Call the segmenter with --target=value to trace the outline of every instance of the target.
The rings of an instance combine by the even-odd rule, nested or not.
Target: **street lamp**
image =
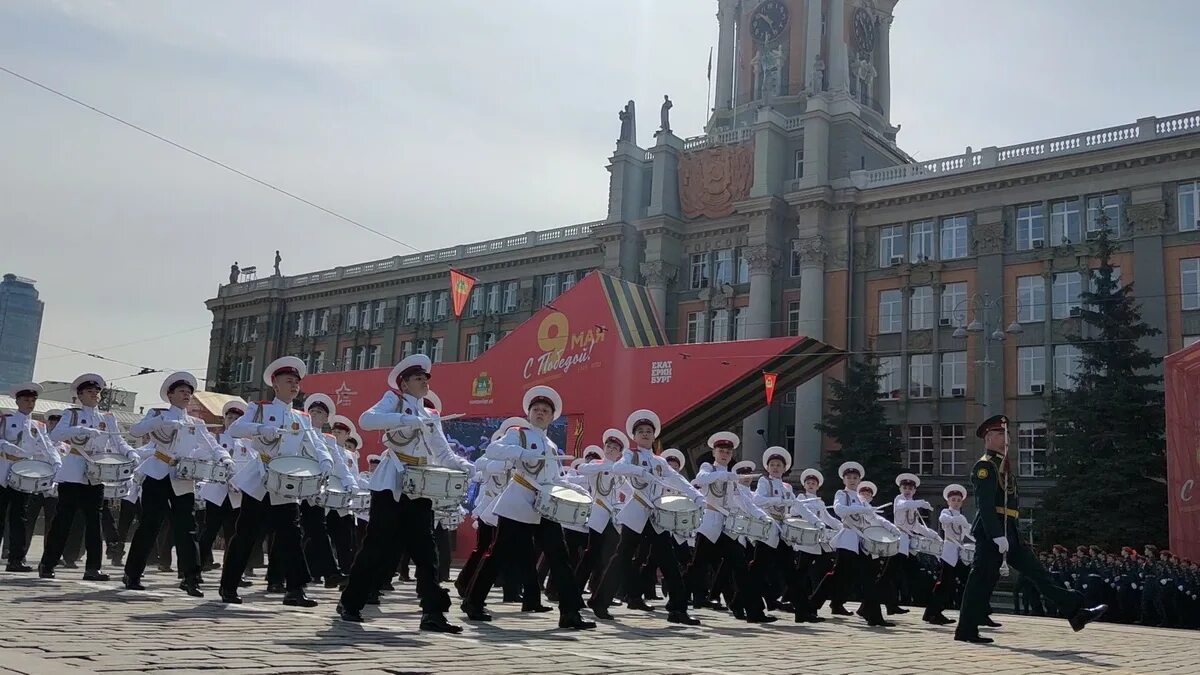
[[[990,346],[992,342],[1003,343],[1006,339],[1006,334],[1021,334],[1024,328],[1015,320],[1005,328],[1001,328],[1003,321],[1003,296],[992,298],[986,292],[983,295],[975,294],[955,306],[954,314],[969,308],[973,315],[965,327],[961,325],[953,331],[952,338],[966,340],[971,333],[978,334],[983,338],[983,357],[974,362],[976,366],[981,366],[983,378],[982,395],[976,397],[986,416],[990,397],[990,368],[997,364],[990,357]]]

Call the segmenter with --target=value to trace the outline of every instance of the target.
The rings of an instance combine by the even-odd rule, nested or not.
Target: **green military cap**
[[[976,432],[977,437],[984,438],[989,431],[996,430],[1001,430],[1006,428],[1009,420],[1006,415],[1001,414],[990,417],[978,426]]]

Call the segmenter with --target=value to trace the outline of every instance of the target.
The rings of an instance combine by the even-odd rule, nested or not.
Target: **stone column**
[[[683,142],[671,132],[658,132],[653,158],[650,202],[646,214],[648,216],[668,215],[676,218],[680,217],[679,183],[678,170],[679,159],[683,149]]]
[[[879,54],[878,73],[878,100],[883,118],[890,125],[890,30],[894,17],[887,15],[880,17],[878,28],[878,43],[876,48]]]
[[[777,250],[766,245],[748,247],[744,254],[750,266],[750,299],[745,334],[748,339],[771,338],[773,286],[774,271],[779,267],[780,256]],[[769,432],[769,409],[765,407],[765,398],[764,407],[743,420],[741,454],[742,458],[751,460],[761,467],[761,456],[767,445],[766,439]],[[763,435],[758,434],[759,429],[763,431]]]
[[[818,0],[809,0],[807,8],[807,23],[805,59],[803,65],[806,88],[812,95],[823,91],[823,82],[816,82],[814,78],[814,65],[822,49],[822,3]]]
[[[733,0],[720,0],[717,16],[719,24],[719,35],[717,49],[717,67],[714,108],[718,111],[732,109],[733,95],[733,78],[736,58],[735,49],[735,31],[736,9],[737,3]]]
[[[666,329],[667,292],[669,287],[676,279],[678,270],[676,266],[660,260],[640,264],[640,269],[644,284],[648,289],[654,305],[655,314],[659,322]]]
[[[824,285],[826,250],[823,239],[818,235],[795,241],[794,248],[799,252],[801,269],[801,287],[799,333],[818,340],[824,340]],[[795,428],[795,446],[793,450],[794,466],[802,468],[820,466],[821,434],[813,427],[822,419],[823,378],[819,375],[797,388],[794,420]]]
[[[828,71],[829,89],[835,92],[849,92],[849,62],[845,20],[846,14],[845,0],[830,0],[830,15],[827,26],[830,49],[830,58],[827,67]]]

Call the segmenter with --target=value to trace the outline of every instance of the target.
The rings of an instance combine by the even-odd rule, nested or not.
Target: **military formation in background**
[[[858,462],[844,461],[834,479],[841,485],[828,505],[818,494],[826,479],[816,468],[801,470],[796,488],[786,477],[794,468],[788,450],[772,446],[756,461],[734,459],[741,438],[720,430],[707,439],[712,457],[687,478],[685,453],[658,445],[663,423],[653,410],[635,409],[620,426],[609,428],[576,458],[559,449],[547,431],[571,404],[550,386],[534,386],[524,394],[523,415],[506,420],[473,458],[446,435],[440,400],[430,388],[434,367],[424,355],[413,355],[390,370],[387,394],[356,421],[338,415],[331,396],[311,392],[297,408],[306,365],[294,356],[277,359],[263,372],[275,398],[250,404],[230,400],[213,429],[186,413],[197,382],[189,372],[172,373],[161,384],[162,405],[128,430],[141,444],[132,448],[110,414],[96,408],[105,380],[91,372],[73,382],[79,406],[46,414],[46,425],[31,418],[40,388],[31,382],[13,389],[20,410],[2,418],[0,512],[9,573],[33,573],[25,559],[35,522],[44,516],[47,534],[37,574],[47,580],[84,557],[84,580],[104,582],[103,543],[126,591],[141,592],[148,565],[177,574],[179,590],[200,599],[214,580],[219,601],[240,605],[242,589],[256,587],[255,570],[265,568],[265,590],[289,606],[309,608],[319,604],[306,590],[314,583],[340,592],[335,613],[343,621],[361,622],[415,566],[421,630],[454,633],[448,557],[450,535],[465,521],[475,528],[475,547],[454,582],[462,617],[471,622],[493,621],[490,602],[517,603],[523,613],[558,611],[559,628],[583,631],[631,612],[654,612],[667,622],[695,627],[711,612],[727,612],[748,623],[770,624],[785,612],[797,625],[856,615],[870,627],[891,627],[914,607],[923,607],[920,620],[935,627],[953,626],[955,640],[990,643],[981,628],[999,628],[991,603],[1001,578],[1012,577],[1019,610],[1064,618],[1075,631],[1102,617],[1153,625],[1196,626],[1197,565],[1154,551],[1109,556],[1090,550],[1034,554],[1017,535],[1017,485],[1008,463],[1008,419],[995,415],[977,428],[987,450],[972,469],[971,486],[948,485],[939,508],[920,493],[920,477],[907,472],[893,478],[901,493],[891,503],[872,504],[879,491]],[[380,433],[385,452],[368,457],[369,471],[360,472],[361,430]],[[961,513],[969,498],[978,500],[973,523]],[[224,543],[220,563],[212,551],[218,539]],[[648,603],[665,598],[663,614]],[[959,608],[958,621],[943,612]]]

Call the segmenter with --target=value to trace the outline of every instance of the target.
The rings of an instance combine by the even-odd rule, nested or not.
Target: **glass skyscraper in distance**
[[[36,358],[44,305],[40,299],[33,280],[6,273],[0,283],[0,390],[7,391],[12,385],[32,380]]]

